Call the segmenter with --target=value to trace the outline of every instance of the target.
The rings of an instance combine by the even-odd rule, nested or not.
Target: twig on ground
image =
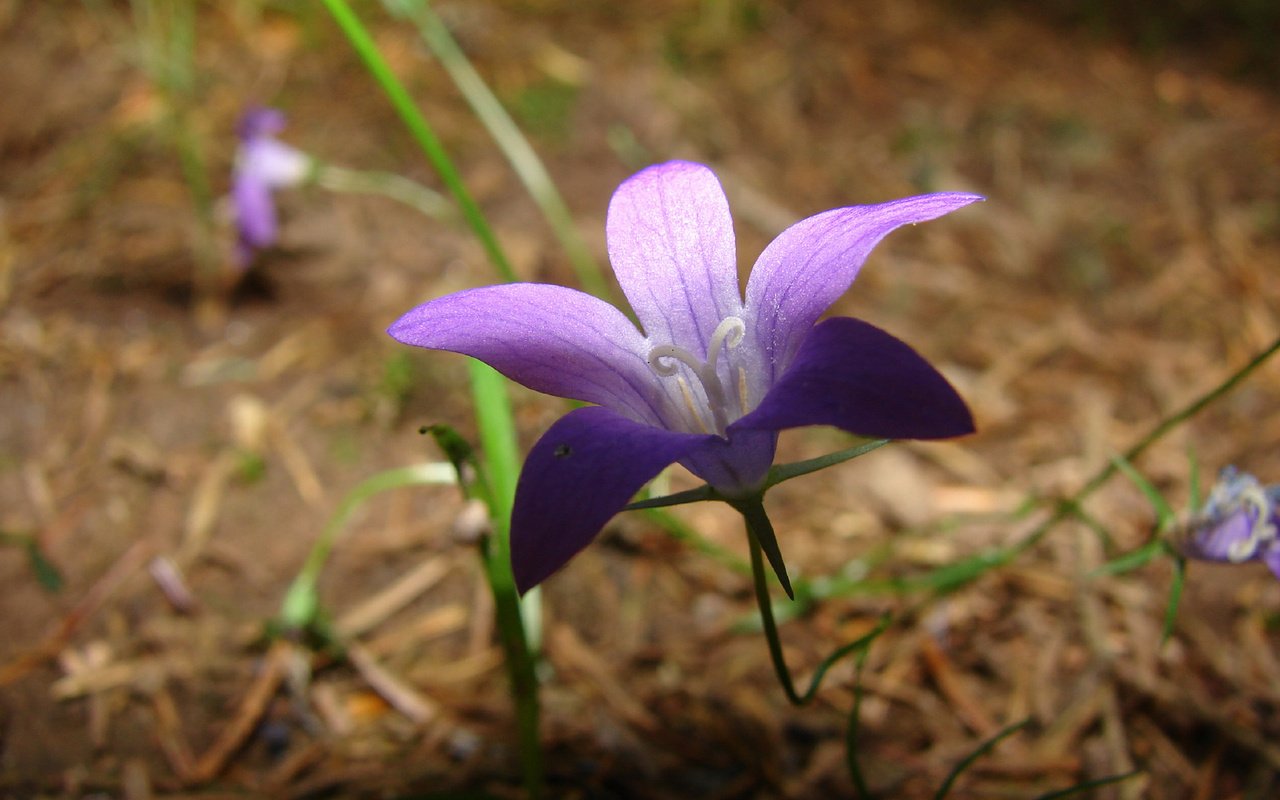
[[[289,661],[296,656],[296,647],[288,641],[276,640],[263,661],[261,670],[240,703],[235,715],[206,752],[199,757],[190,773],[181,776],[188,785],[197,785],[210,781],[223,771],[234,754],[242,748],[265,713],[273,697],[288,673]]]

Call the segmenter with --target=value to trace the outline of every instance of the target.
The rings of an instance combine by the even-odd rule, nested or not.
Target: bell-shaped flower
[[[555,423],[531,449],[518,483],[510,533],[513,570],[521,592],[537,584],[584,548],[641,487],[674,461],[682,464],[727,499],[758,496],[773,460],[779,430],[810,425],[831,425],[865,437],[927,439],[958,436],[974,430],[969,409],[946,380],[909,346],[874,326],[852,318],[818,319],[849,287],[872,248],[895,227],[931,220],[982,198],[973,194],[941,193],[827,211],[794,224],[769,244],[755,264],[743,294],[740,290],[733,225],[726,197],[714,173],[698,163],[670,162],[645,169],[624,182],[611,198],[606,227],[608,253],[618,280],[643,330],[615,307],[591,295],[557,285],[517,283],[466,290],[425,303],[407,313],[388,330],[399,342],[474,356],[529,389],[595,404],[572,411]]]
[[[1226,466],[1222,471],[1205,504],[1186,527],[1174,539],[1174,546],[1183,555],[1192,559],[1224,563],[1264,562],[1276,577],[1280,576],[1280,485],[1264,486],[1253,476]]]
[[[275,137],[285,128],[285,116],[280,110],[271,108],[257,108],[249,111],[242,117],[238,129],[239,144],[233,175],[232,200],[238,233],[237,258],[241,266],[247,266],[256,252],[274,244],[278,235],[278,220],[273,196],[274,190],[300,185],[312,175],[315,163],[310,156],[280,141]]]

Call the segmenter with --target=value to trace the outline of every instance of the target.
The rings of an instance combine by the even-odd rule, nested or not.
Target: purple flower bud
[[[1205,504],[1194,516],[1189,525],[1174,538],[1173,544],[1178,551],[1188,558],[1221,563],[1239,563],[1262,561],[1280,578],[1280,544],[1277,539],[1280,528],[1280,486],[1266,487],[1250,474],[1238,472],[1234,467],[1226,467],[1222,471]]]

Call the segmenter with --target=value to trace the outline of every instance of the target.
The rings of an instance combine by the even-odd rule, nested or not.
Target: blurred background
[[[1016,541],[1158,423],[1225,379],[1280,335],[1280,6],[1255,0],[1165,2],[609,2],[466,0],[433,6],[545,161],[594,257],[604,264],[604,212],[615,185],[645,164],[677,157],[709,163],[723,179],[735,216],[742,271],[784,226],[820,210],[937,190],[979,191],[988,202],[889,237],[833,312],[870,320],[914,345],[952,380],[974,409],[979,433],[955,443],[902,444],[778,488],[767,501],[793,574],[842,580],[841,589],[802,607],[782,630],[789,660],[803,677],[830,651],[895,615],[865,664],[859,752],[871,787],[888,797],[929,797],[957,761],[1010,722],[1033,721],[967,772],[952,797],[1025,797],[1136,768],[1144,773],[1095,797],[1266,798],[1280,793],[1280,586],[1264,566],[1191,565],[1173,638],[1160,644],[1172,568],[1167,558],[1116,578],[1093,574],[1104,562],[1151,540],[1156,515],[1131,482],[1111,479],[1084,506],[1091,524],[1063,521],[1020,557],[948,592],[912,577]],[[324,607],[354,630],[368,660],[305,658],[211,775],[200,770],[273,652],[261,633],[320,530],[349,489],[378,471],[440,458],[418,427],[442,421],[474,436],[463,359],[397,346],[382,331],[417,301],[498,280],[473,237],[456,219],[429,217],[391,200],[304,187],[280,192],[280,241],[240,269],[228,200],[238,118],[249,106],[277,106],[289,116],[282,140],[325,161],[441,185],[319,2],[0,1],[0,533],[0,794],[17,797],[414,796],[453,789],[519,796],[510,707],[487,591],[473,552],[454,535],[465,506],[451,486],[388,492],[359,510],[320,581]],[[543,732],[554,797],[850,797],[842,746],[854,675],[842,664],[810,708],[788,707],[751,620],[750,580],[634,514],[617,517],[598,542],[545,586]],[[412,26],[362,1],[377,44],[433,124],[524,280],[575,284],[567,257],[509,165]],[[1192,449],[1207,483],[1227,463],[1280,482],[1280,368],[1268,362],[1241,386],[1159,440],[1136,464],[1176,508],[1189,502]],[[712,543],[745,554],[737,516],[705,503],[675,513]],[[562,402],[513,388],[525,448],[565,409]],[[784,434],[782,461],[816,456],[849,445],[831,430]],[[402,600],[367,611],[392,586]]]

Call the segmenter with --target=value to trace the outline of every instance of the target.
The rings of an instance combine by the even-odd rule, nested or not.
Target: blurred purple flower
[[[249,111],[242,117],[238,129],[240,143],[234,168],[232,197],[238,232],[237,259],[242,267],[248,265],[256,251],[269,247],[276,241],[278,230],[277,216],[272,194],[275,189],[301,185],[313,171],[314,162],[308,155],[275,139],[285,126],[285,116],[280,110],[271,108],[257,108]]]
[[[511,547],[516,583],[522,592],[539,583],[589,543],[609,519],[666,466],[677,461],[730,499],[757,496],[773,460],[778,430],[809,425],[830,425],[867,437],[930,439],[971,433],[973,420],[963,401],[939,373],[907,345],[870,324],[851,318],[818,319],[850,285],[873,246],[896,227],[933,219],[982,198],[974,194],[942,193],[828,211],[798,222],[778,236],[757,259],[743,296],[739,288],[734,232],[728,204],[717,178],[703,165],[671,161],[645,169],[620,185],[610,203],[605,230],[611,264],[644,332],[615,307],[591,295],[552,284],[509,284],[466,290],[419,305],[392,325],[388,333],[403,343],[471,355],[531,389],[598,405],[573,410],[556,422],[532,448],[519,479],[512,520]]]
[[[1277,538],[1280,527],[1280,485],[1266,487],[1252,475],[1239,472],[1234,467],[1226,467],[1222,471],[1204,506],[1176,540],[1174,545],[1185,557],[1214,562],[1239,563],[1262,560],[1276,576],[1280,578],[1280,543]]]

